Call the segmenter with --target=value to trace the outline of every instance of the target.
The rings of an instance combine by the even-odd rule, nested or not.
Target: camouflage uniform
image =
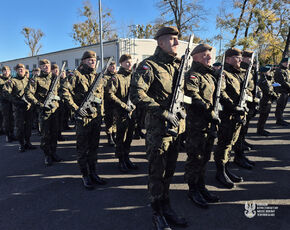
[[[116,148],[115,152],[120,161],[127,161],[129,156],[132,139],[134,128],[134,121],[128,117],[127,105],[129,90],[131,79],[131,70],[127,70],[121,66],[117,74],[113,76],[109,84],[108,95],[110,99],[114,104],[114,108],[116,112],[116,124],[117,128],[116,139]]]
[[[186,162],[185,171],[185,179],[188,184],[190,189],[196,189],[196,185],[204,186],[205,171],[207,162],[209,161],[215,138],[211,132],[212,120],[213,104],[216,80],[214,70],[197,62],[193,62],[190,70],[185,74],[185,95],[192,97],[192,104],[187,106],[186,107],[187,118],[186,121],[186,132],[188,133],[186,141],[186,148],[188,157]]]
[[[155,51],[154,55],[144,60],[139,64],[131,84],[132,85],[131,98],[132,102],[146,109],[145,126],[147,132],[146,137],[146,152],[149,163],[149,179],[148,186],[150,197],[152,203],[157,200],[169,200],[169,187],[175,170],[179,149],[179,135],[176,137],[170,136],[166,131],[167,123],[166,119],[171,101],[174,87],[174,83],[177,77],[180,60],[166,53],[158,46]],[[182,118],[179,125],[179,134],[185,132],[185,122]]]
[[[265,134],[264,126],[265,126],[266,121],[268,118],[271,108],[271,104],[276,100],[278,96],[274,90],[274,87],[271,85],[275,82],[274,81],[273,75],[269,74],[270,75],[267,75],[263,73],[258,83],[259,86],[262,91],[263,95],[260,101],[259,116],[257,127],[257,133],[262,135]]]
[[[7,141],[9,141],[13,139],[14,125],[13,116],[12,103],[10,99],[9,101],[9,98],[3,96],[2,91],[4,85],[7,81],[11,79],[11,75],[7,78],[3,75],[0,79],[0,105],[2,110],[3,120],[3,130],[5,133],[7,137]]]
[[[102,117],[103,113],[103,103],[101,104],[96,104],[94,105],[96,112],[92,113],[89,117],[85,117],[76,119],[76,136],[77,142],[76,147],[78,156],[77,157],[78,164],[81,172],[84,177],[86,177],[89,175],[88,170],[91,172],[95,171],[95,165],[97,161],[97,151],[99,144]],[[74,71],[73,76],[67,80],[63,86],[62,91],[62,96],[65,102],[71,110],[77,114],[77,110],[84,100],[92,84],[97,76],[96,71],[92,69],[85,65],[81,65],[78,69]],[[103,100],[103,81],[101,81],[99,86],[94,94],[99,99]]]
[[[16,78],[12,78],[6,82],[3,88],[3,94],[6,98],[10,97],[13,104],[14,117],[15,123],[16,133],[16,137],[18,140],[20,144],[20,151],[24,151],[25,147],[24,146],[25,144],[30,145],[30,141],[32,124],[32,115],[30,107],[30,104],[27,103],[22,99],[24,95],[25,89],[29,81],[29,79],[24,76],[24,77],[17,75],[17,77]]]
[[[275,115],[277,123],[280,123],[284,121],[283,117],[283,113],[288,101],[288,97],[290,92],[290,84],[289,69],[286,67],[282,66],[282,64],[279,65],[281,66],[277,69],[276,70],[274,76],[275,81],[281,85],[279,88],[278,93],[279,91],[280,95],[277,101],[277,103]]]
[[[51,109],[44,108],[44,103],[50,89],[53,79],[52,73],[45,73],[41,70],[41,74],[31,79],[27,87],[25,92],[27,100],[31,103],[37,107],[39,118],[41,134],[41,141],[40,146],[43,151],[45,156],[54,158],[56,153],[57,144],[58,124],[58,109],[59,105],[58,101],[54,101],[55,108]],[[54,94],[58,96],[59,81]]]

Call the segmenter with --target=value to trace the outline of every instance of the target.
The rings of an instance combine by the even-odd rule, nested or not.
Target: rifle
[[[190,51],[191,45],[193,42],[194,35],[192,34],[189,39],[188,45],[186,49],[185,53],[181,61],[181,65],[180,65],[177,79],[171,103],[169,108],[169,112],[172,113],[180,118],[185,118],[186,115],[183,110],[184,104],[185,103],[191,104],[191,98],[184,95],[183,91],[182,90],[184,86],[184,79],[185,69],[188,65],[190,55]],[[172,124],[168,123],[166,129],[167,129],[167,133],[173,136],[177,136],[179,132],[176,132],[172,126]]]
[[[130,91],[129,89],[127,104],[128,107],[134,109],[130,112],[128,112],[128,118],[131,119],[132,117],[132,113],[135,109],[136,107],[132,102],[130,98]],[[131,78],[132,79],[137,68],[138,64],[138,60],[137,58],[135,65],[136,66],[134,70],[132,71]]]
[[[106,65],[103,69],[101,73],[97,76],[95,78],[90,88],[89,89],[85,98],[79,107],[79,108],[76,114],[76,119],[81,119],[86,116],[90,116],[92,113],[96,112],[96,108],[92,105],[95,104],[100,104],[102,103],[102,99],[99,98],[94,95],[94,94],[100,83],[103,77],[103,76],[113,59],[113,57],[110,57],[110,58]]]
[[[253,64],[255,53],[255,52],[252,54],[251,61],[248,68],[245,76],[245,81],[244,79],[243,84],[239,101],[238,106],[241,108],[245,108],[243,109],[247,110],[247,106],[246,103],[247,101],[251,101],[249,97],[246,92],[246,90],[248,86],[249,79]]]
[[[54,108],[55,106],[54,101],[59,101],[60,99],[60,97],[56,95],[55,94],[56,88],[58,83],[60,79],[60,76],[63,74],[66,63],[65,61],[62,66],[60,74],[54,78],[52,82],[47,96],[44,102],[44,108],[50,109],[49,110]]]

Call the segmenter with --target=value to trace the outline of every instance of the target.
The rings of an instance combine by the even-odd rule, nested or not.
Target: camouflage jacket
[[[45,101],[47,96],[53,80],[53,76],[52,73],[46,74],[45,75],[42,71],[40,75],[30,79],[29,83],[25,91],[25,94],[28,101],[34,105],[37,105],[38,107],[41,111],[43,117],[47,118],[56,111],[59,105],[58,101],[54,101],[55,108],[54,106],[54,108],[50,110],[44,109],[43,105]],[[54,93],[56,95],[58,95],[58,90],[60,86],[60,84],[58,81],[58,85]]]
[[[9,98],[4,97],[2,91],[4,86],[7,81],[11,79],[11,75],[8,77],[6,78],[4,75],[0,77],[0,103],[3,102],[8,102],[9,100]]]
[[[270,74],[270,75],[261,74],[261,77],[258,83],[259,86],[262,91],[263,95],[261,102],[263,101],[267,101],[271,100],[272,102],[273,97],[277,97],[277,95],[275,91],[274,92],[274,87],[271,85],[274,83],[274,79],[273,75]]]
[[[172,98],[175,84],[178,75],[178,71],[180,64],[180,59],[177,58],[166,53],[158,46],[155,51],[154,55],[142,61],[138,66],[131,83],[130,96],[133,103],[145,109],[147,113],[145,119],[146,129],[152,129],[159,128],[159,130],[164,132],[166,125],[165,118],[168,114],[168,112]],[[185,123],[183,119],[180,122],[179,134],[183,132],[185,128]]]
[[[284,67],[285,66],[280,65],[280,69],[279,67],[275,72],[274,77],[275,81],[281,85],[281,87],[279,87],[279,93],[290,93],[290,81],[289,72],[288,68]]]
[[[93,83],[95,79],[98,75],[95,70],[87,69],[84,65],[83,67],[78,69],[74,71],[73,76],[67,79],[63,86],[61,90],[62,94],[62,98],[72,111],[76,112],[85,99],[85,98],[89,92],[89,90]],[[98,116],[103,116],[103,103],[99,104],[95,103],[96,104],[91,105],[96,108],[96,112],[92,114],[88,117],[83,118],[84,123],[87,123]],[[103,101],[103,94],[104,96],[103,87],[103,80],[101,79],[100,83],[97,88],[98,89],[94,92],[94,96],[95,96]]]
[[[131,71],[126,69],[122,67],[121,66],[117,74],[113,76],[108,86],[108,95],[115,105],[115,108],[120,110],[123,111],[127,106],[128,97],[131,79]]]

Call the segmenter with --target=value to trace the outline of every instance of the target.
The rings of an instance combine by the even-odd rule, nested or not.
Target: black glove
[[[238,115],[245,115],[245,111],[244,108],[240,107],[241,106],[236,106],[234,109],[234,113],[236,113]]]
[[[273,94],[270,96],[272,101],[275,101],[279,98],[274,94]]]
[[[168,114],[165,119],[169,122],[175,127],[178,127],[179,123],[178,124],[179,120],[178,117],[174,114],[170,112],[168,112]]]

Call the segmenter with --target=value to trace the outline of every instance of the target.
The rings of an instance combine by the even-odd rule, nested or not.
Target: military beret
[[[39,65],[50,64],[50,61],[47,59],[43,59],[39,60]]]
[[[245,57],[252,57],[253,51],[251,50],[245,50],[242,52],[242,56]]]
[[[111,61],[110,65],[115,65],[117,63],[115,61]]]
[[[121,63],[129,59],[131,59],[131,55],[129,54],[124,54],[120,57],[119,62],[120,63]]]
[[[240,56],[242,53],[242,51],[238,49],[233,47],[234,48],[228,48],[230,49],[226,50],[225,55],[225,57]]]
[[[288,62],[288,57],[284,57],[284,59],[283,57],[280,63]]]
[[[40,68],[35,68],[31,71],[40,71]]]
[[[89,58],[96,58],[96,52],[89,50],[87,51],[85,51],[83,55],[81,60],[83,60]]]
[[[214,66],[222,66],[222,63],[221,62],[217,62],[212,65]]]
[[[166,26],[168,27],[163,27],[158,30],[154,38],[156,40],[161,36],[168,34],[174,35],[178,35],[179,33],[178,29],[176,27],[172,26]]]
[[[58,69],[59,69],[59,66],[56,64],[52,64],[51,66],[51,70]]]
[[[261,73],[268,72],[270,69],[271,71],[271,66],[266,66],[268,65],[260,67],[260,71]]]
[[[15,66],[15,70],[17,70],[19,68],[25,68],[24,64],[20,63]]]
[[[10,70],[10,67],[6,65],[2,67],[2,71],[7,70],[5,71]]]
[[[196,46],[191,53],[191,56],[196,54],[201,53],[208,50],[211,51],[212,49],[212,47],[210,45],[206,44],[200,44]]]

